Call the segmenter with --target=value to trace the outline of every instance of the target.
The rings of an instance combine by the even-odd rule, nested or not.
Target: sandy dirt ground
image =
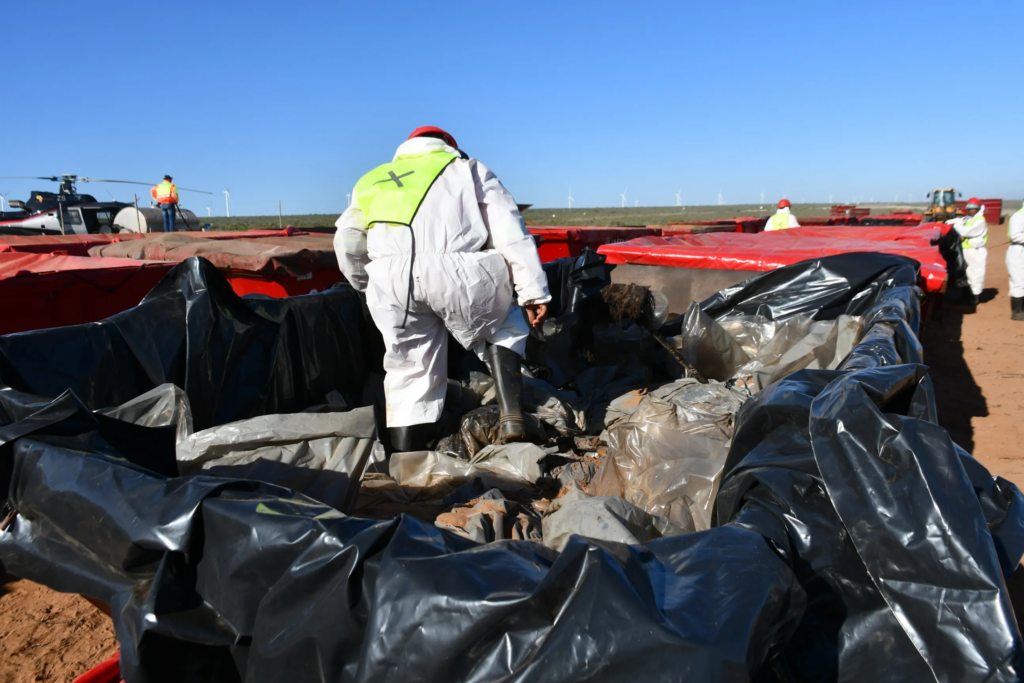
[[[989,231],[989,248],[985,289],[976,312],[967,314],[945,310],[940,320],[931,321],[922,336],[926,362],[931,368],[940,420],[958,444],[975,456],[995,474],[1006,478],[1021,486],[1024,482],[1024,323],[1010,320],[1010,305],[1005,257],[1008,243],[1004,226],[992,225]]]
[[[1024,323],[1011,322],[1005,262],[1006,239],[1004,226],[991,225],[986,291],[975,314],[945,310],[921,335],[935,387],[940,421],[958,443],[972,453],[994,473],[1024,485],[1024,327]],[[0,683],[45,682],[67,682],[105,659],[118,649],[109,618],[81,597],[56,593],[31,582],[0,577]],[[1015,598],[1024,595],[1024,572],[1018,571],[1010,585]],[[1024,600],[1014,600],[1019,619],[1024,613]]]
[[[37,584],[0,575],[0,683],[68,682],[106,659],[118,649],[110,618],[80,596],[57,593]]]

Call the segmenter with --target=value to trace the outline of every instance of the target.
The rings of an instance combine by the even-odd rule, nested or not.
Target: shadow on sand
[[[989,413],[986,399],[967,365],[961,336],[964,316],[974,314],[965,311],[962,307],[945,305],[941,313],[929,322],[922,336],[926,364],[931,368],[930,374],[934,383],[939,422],[948,431],[955,442],[971,454],[975,448],[972,417],[986,417]],[[996,289],[984,291],[979,298],[982,302],[993,299]]]

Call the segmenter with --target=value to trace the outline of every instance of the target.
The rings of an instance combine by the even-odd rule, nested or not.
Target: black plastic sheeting
[[[68,392],[37,414],[0,429],[0,459],[14,465],[8,502],[19,512],[7,533],[0,533],[0,557],[11,572],[64,591],[84,593],[111,603],[126,682],[189,681],[665,680],[762,681],[1017,680],[1022,644],[1004,582],[1024,552],[1024,499],[1014,485],[992,476],[937,427],[931,382],[919,356],[915,263],[895,256],[819,259],[757,277],[704,303],[709,313],[769,311],[778,316],[813,312],[819,318],[850,311],[865,316],[867,334],[838,370],[797,372],[748,400],[740,412],[711,531],[654,540],[637,547],[573,538],[561,554],[525,540],[479,545],[408,517],[384,522],[352,518],[287,489],[249,480],[164,476],[173,429],[134,427],[89,412],[99,406]],[[32,386],[60,386],[55,371]]]
[[[173,269],[136,307],[96,323],[33,331],[0,337],[0,424],[7,424],[29,415],[40,405],[70,389],[90,409],[117,406],[161,384],[172,383],[183,389],[189,398],[195,430],[264,414],[296,412],[323,401],[326,394],[337,390],[351,407],[362,405],[369,372],[380,372],[384,344],[368,316],[360,294],[345,283],[315,295],[278,299],[266,297],[238,297],[218,270],[206,259],[192,257]]]

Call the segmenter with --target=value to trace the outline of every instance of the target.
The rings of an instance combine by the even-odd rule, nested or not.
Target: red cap
[[[974,206],[979,208],[981,207],[981,203],[979,199],[975,197],[971,197],[967,202],[967,207]]]
[[[457,144],[454,138],[447,132],[440,128],[433,126],[424,126],[416,129],[411,133],[407,139],[411,139],[433,133],[443,136],[445,142],[451,146],[457,148]]]
[[[778,208],[787,208],[791,207],[791,202],[787,199],[781,199],[778,204]]]

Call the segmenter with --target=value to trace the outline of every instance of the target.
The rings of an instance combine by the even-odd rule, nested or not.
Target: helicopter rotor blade
[[[107,182],[116,183],[133,184],[147,186],[151,186],[151,183],[147,183],[135,181],[113,180],[109,179],[79,178],[77,182]],[[179,187],[178,190],[202,193],[207,194],[212,194],[212,192]]]
[[[0,178],[5,179],[39,179],[46,180],[54,182],[59,182],[60,178],[53,176],[46,177],[38,176],[5,176]]]
[[[79,178],[77,182],[104,182],[128,184],[133,184],[147,186],[152,185],[150,183],[135,181],[114,180],[108,179],[100,179],[83,177]]]

